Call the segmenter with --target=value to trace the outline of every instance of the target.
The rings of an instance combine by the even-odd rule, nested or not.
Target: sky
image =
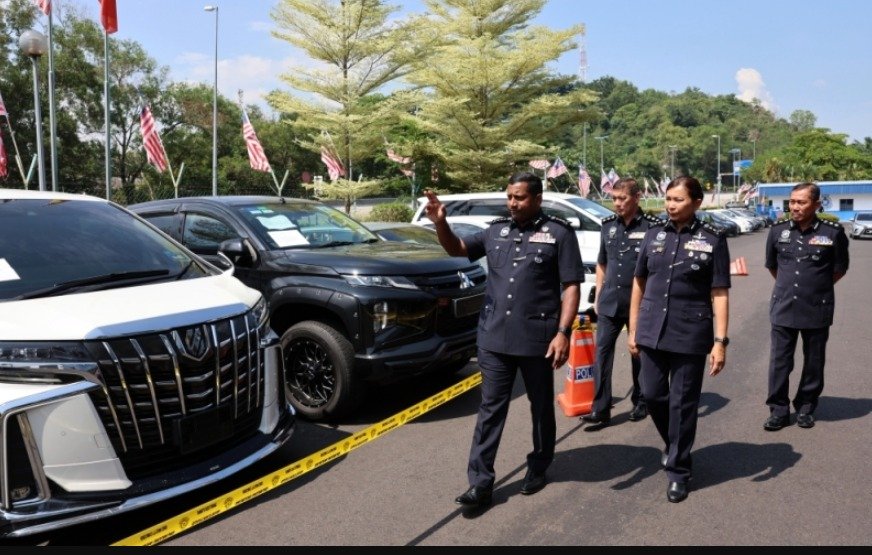
[[[639,88],[679,93],[691,86],[711,95],[734,94],[745,100],[758,99],[779,117],[787,118],[795,109],[809,110],[817,116],[817,125],[848,136],[850,142],[872,136],[872,2],[863,0],[548,0],[534,23],[558,29],[581,23],[587,30],[577,41],[584,46],[587,60],[586,82],[606,75],[631,82]],[[117,0],[119,30],[113,37],[136,40],[159,64],[169,67],[172,80],[214,84],[217,21],[218,90],[234,100],[239,89],[244,90],[244,101],[268,108],[261,97],[273,89],[288,89],[278,76],[296,66],[310,64],[293,46],[270,35],[275,26],[270,13],[279,0]],[[551,68],[562,74],[579,74],[581,48],[565,53]],[[99,19],[98,0],[52,0],[59,4],[78,4],[85,13]],[[424,12],[421,0],[388,0],[400,8],[398,15]],[[218,14],[203,10],[209,4],[218,6]]]

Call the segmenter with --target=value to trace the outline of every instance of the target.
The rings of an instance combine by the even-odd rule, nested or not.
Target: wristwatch
[[[566,327],[560,326],[562,327],[558,327],[557,332],[563,334],[568,338],[572,335],[572,331],[571,327]]]
[[[724,347],[728,346],[730,342],[729,338],[727,337],[715,337],[714,340],[715,342],[719,342],[723,344]]]

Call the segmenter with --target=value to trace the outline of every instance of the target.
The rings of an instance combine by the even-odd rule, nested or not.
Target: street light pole
[[[19,41],[19,47],[24,54],[31,58],[33,70],[34,97],[35,111],[35,131],[37,151],[38,173],[38,185],[40,191],[46,191],[46,186],[44,162],[44,155],[42,134],[41,109],[39,98],[39,81],[38,62],[40,57],[45,53],[47,45],[47,38],[41,33],[34,30],[28,30],[21,34]]]
[[[595,139],[596,140],[600,142],[601,164],[601,171],[604,172],[604,161],[603,146],[604,140],[609,136],[607,135],[603,135],[601,136],[596,136]]]
[[[218,76],[218,17],[219,7],[216,5],[206,5],[203,10],[215,13],[214,68],[213,95],[213,120],[212,124],[213,128],[212,161],[212,196],[218,196],[217,175],[217,98]]]
[[[669,145],[669,149],[671,150],[671,171],[670,180],[674,180],[675,176],[674,177],[675,156],[675,152],[677,148],[677,145]]]
[[[717,165],[716,192],[716,205],[720,207],[721,176],[720,167],[720,135],[712,135],[711,137],[717,139]]]
[[[583,125],[583,162],[582,164],[586,171],[587,169],[586,159],[587,149],[587,134],[588,124],[586,121]]]

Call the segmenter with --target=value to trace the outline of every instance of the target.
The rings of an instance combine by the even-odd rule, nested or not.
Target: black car
[[[438,246],[384,240],[344,213],[317,201],[264,196],[231,196],[169,199],[131,205],[130,209],[214,264],[226,263],[228,257],[235,266],[235,277],[263,292],[269,304],[271,326],[281,336],[289,398],[300,415],[312,420],[336,419],[348,414],[361,402],[367,385],[387,383],[428,372],[460,370],[475,355],[478,314],[483,298],[486,276],[481,266],[462,257],[450,257]]]

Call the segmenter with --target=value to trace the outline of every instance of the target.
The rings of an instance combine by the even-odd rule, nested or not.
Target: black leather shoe
[[[632,410],[629,415],[629,420],[634,422],[642,420],[648,416],[648,410],[646,405],[642,404],[637,404]]]
[[[665,469],[667,467],[668,461],[668,453],[664,452],[661,455],[660,464],[661,462],[661,467]]]
[[[813,415],[809,413],[798,413],[796,422],[798,426],[802,428],[811,428],[815,426],[815,421]]]
[[[789,416],[780,416],[772,415],[764,422],[763,428],[768,431],[777,431],[789,425]]]
[[[483,487],[473,486],[464,493],[455,499],[455,503],[469,507],[485,507],[490,505],[492,501],[492,489]]]
[[[581,420],[586,423],[593,424],[608,424],[611,418],[609,411],[604,411],[598,412],[594,411],[589,414],[581,416]]]
[[[524,495],[530,495],[535,493],[544,488],[547,482],[546,476],[544,472],[540,473],[533,472],[532,470],[528,470],[526,475],[520,492]]]
[[[678,503],[684,500],[688,496],[687,484],[680,482],[670,482],[667,491],[667,498],[670,503]]]

